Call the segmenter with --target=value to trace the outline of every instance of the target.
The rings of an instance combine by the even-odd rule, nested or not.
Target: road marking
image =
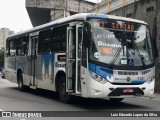
[[[1,81],[6,82],[11,82],[6,79],[0,79]]]
[[[156,97],[140,97],[142,98],[150,100],[153,100],[160,101],[160,97],[159,99]]]
[[[152,100],[160,101],[160,99],[156,98],[152,98]]]
[[[1,109],[0,109],[0,111],[5,111]]]

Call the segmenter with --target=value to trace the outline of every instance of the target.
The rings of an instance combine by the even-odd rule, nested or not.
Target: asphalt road
[[[128,98],[124,99],[121,103],[112,103],[108,100],[96,99],[88,99],[76,97],[73,102],[72,104],[65,104],[59,101],[57,96],[58,95],[54,93],[49,91],[40,90],[36,91],[32,90],[28,90],[27,92],[22,92],[18,90],[17,85],[17,84],[12,83],[5,79],[0,79],[0,111],[72,111],[94,111],[93,115],[97,114],[94,112],[115,111],[120,111],[118,112],[127,111],[160,111],[160,99],[156,99],[136,98]],[[109,118],[103,117],[97,118],[99,117],[93,117],[92,120],[99,120],[101,119],[106,120],[110,120],[115,119],[113,120],[118,120],[121,119],[116,117],[114,118]],[[78,119],[83,119],[85,118],[74,117],[69,118],[71,117],[64,118],[62,115],[62,118],[56,117],[56,120],[70,119],[80,120]],[[17,120],[29,120],[28,118],[22,119],[18,118],[14,118]],[[11,120],[8,118],[0,118],[0,120]],[[86,120],[90,120],[92,118],[85,117]],[[152,117],[147,117],[148,120],[153,119]],[[125,117],[125,119],[132,120],[128,117]],[[46,118],[46,120],[50,120],[52,118]],[[142,117],[141,120],[145,119],[146,118]],[[156,120],[160,119],[156,117],[155,120]],[[139,119],[135,117],[134,117],[134,119]],[[36,120],[38,120],[35,118],[31,118]],[[37,119],[41,120],[42,118]],[[14,119],[10,119],[13,120],[15,120]]]

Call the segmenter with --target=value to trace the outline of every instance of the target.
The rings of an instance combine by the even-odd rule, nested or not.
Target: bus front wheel
[[[71,99],[71,97],[66,91],[66,84],[65,80],[66,82],[66,78],[64,75],[60,80],[58,88],[58,92],[60,101],[64,102],[65,103],[70,103]]]

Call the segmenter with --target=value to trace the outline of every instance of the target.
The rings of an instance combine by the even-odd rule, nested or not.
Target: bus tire
[[[18,87],[20,91],[25,91],[25,87],[23,83],[23,77],[21,73],[20,73],[17,78],[18,80]]]
[[[120,102],[125,98],[109,98],[111,102],[115,102],[116,103]]]
[[[65,80],[66,82],[66,78],[64,75],[60,80],[58,87],[58,92],[60,101],[64,102],[65,103],[70,103],[71,101],[71,97],[66,91],[66,84]]]

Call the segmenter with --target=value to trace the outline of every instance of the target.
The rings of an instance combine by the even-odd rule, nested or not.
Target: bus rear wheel
[[[58,88],[58,92],[60,101],[64,102],[65,103],[70,103],[71,101],[71,97],[66,91],[66,84],[65,80],[66,82],[66,78],[64,75],[60,80]]]
[[[109,98],[111,102],[116,102],[116,103],[120,102],[125,98]]]

